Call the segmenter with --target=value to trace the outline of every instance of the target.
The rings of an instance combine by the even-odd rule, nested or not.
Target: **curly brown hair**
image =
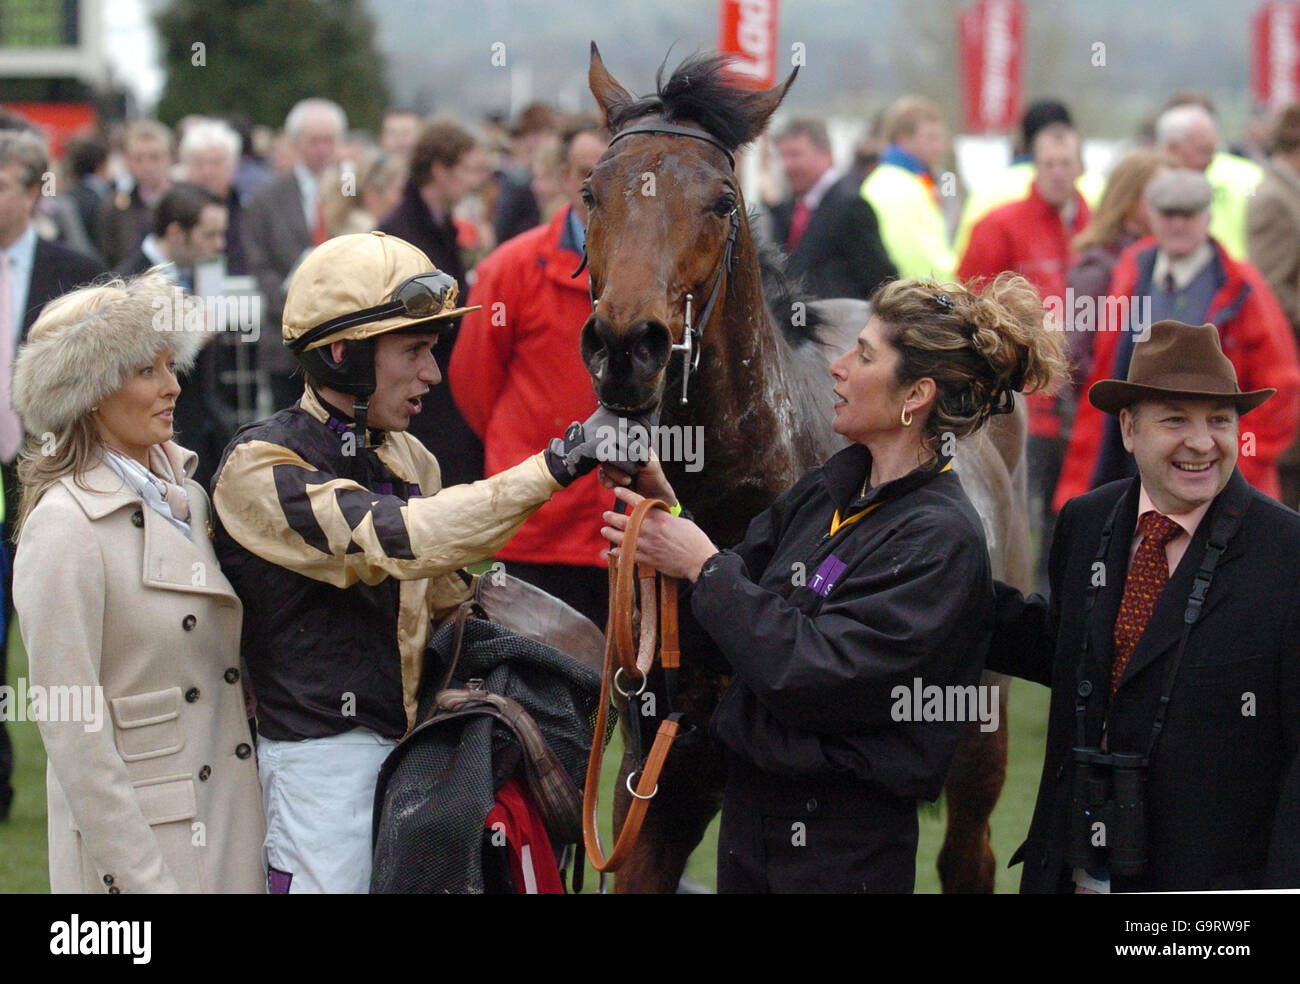
[[[1044,326],[1045,311],[1037,290],[1023,277],[1006,271],[992,280],[942,284],[930,278],[890,281],[872,299],[873,314],[879,318],[885,339],[900,353],[894,374],[900,387],[929,376],[936,383],[937,395],[925,425],[926,444],[932,451],[945,432],[961,438],[977,431],[992,415],[1014,410],[1014,393],[1047,390],[1068,373],[1059,332]]]

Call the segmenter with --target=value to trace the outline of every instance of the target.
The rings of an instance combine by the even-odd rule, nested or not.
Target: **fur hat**
[[[156,269],[126,280],[114,279],[102,285],[79,289],[47,303],[15,360],[12,402],[30,434],[58,431],[70,425],[123,386],[140,367],[152,364],[160,352],[170,349],[180,372],[191,368],[202,342],[202,332],[185,330],[189,319],[176,316],[185,310],[182,290]]]

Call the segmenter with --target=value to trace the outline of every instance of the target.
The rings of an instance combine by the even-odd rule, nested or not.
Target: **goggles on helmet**
[[[397,287],[387,302],[332,319],[315,326],[287,344],[292,351],[302,352],[321,339],[343,330],[401,315],[413,318],[429,318],[450,307],[454,307],[457,284],[456,279],[440,270],[410,277]]]

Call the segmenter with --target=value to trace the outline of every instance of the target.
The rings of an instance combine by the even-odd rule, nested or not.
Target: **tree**
[[[360,0],[177,0],[156,18],[168,77],[158,109],[159,119],[172,124],[189,113],[212,114],[241,111],[257,123],[278,127],[295,101],[308,96],[331,98],[346,111],[350,126],[378,129],[389,95],[382,57],[375,47],[375,24]]]

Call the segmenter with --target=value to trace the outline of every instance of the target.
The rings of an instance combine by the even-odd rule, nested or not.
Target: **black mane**
[[[759,236],[754,236],[754,243],[759,265],[764,299],[767,309],[788,343],[796,348],[805,343],[819,341],[819,329],[826,320],[815,305],[816,297],[807,292],[801,278],[790,277],[786,271],[786,259],[779,246]],[[751,215],[751,227],[756,218]]]
[[[759,136],[762,113],[760,102],[762,94],[736,87],[728,78],[728,58],[715,54],[697,54],[686,59],[664,80],[666,61],[660,65],[655,77],[656,93],[610,109],[607,124],[611,132],[617,132],[636,119],[649,115],[656,115],[671,123],[695,123],[733,151]]]

